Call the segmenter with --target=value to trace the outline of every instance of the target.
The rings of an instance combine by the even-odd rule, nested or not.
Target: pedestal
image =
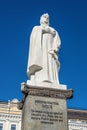
[[[38,87],[34,86],[32,87],[26,84],[22,85],[22,91],[24,94],[25,95],[23,99],[19,104],[20,109],[22,109],[22,129],[20,130],[68,130],[67,112],[67,106],[66,99],[72,97],[72,92],[74,92],[70,89],[71,90],[66,90],[50,88]]]

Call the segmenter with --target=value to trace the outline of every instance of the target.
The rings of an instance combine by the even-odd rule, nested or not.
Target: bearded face
[[[49,16],[46,12],[46,14],[43,14],[40,19],[40,24],[49,25]]]

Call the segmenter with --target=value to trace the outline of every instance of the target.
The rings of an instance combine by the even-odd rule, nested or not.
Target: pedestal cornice
[[[65,99],[69,99],[73,97],[73,90],[71,89],[66,90],[62,89],[51,88],[41,87],[35,86],[31,86],[25,83],[22,83],[21,88],[21,90],[24,94],[24,96],[21,102],[18,103],[18,108],[21,109],[22,109],[24,101],[25,101],[27,95],[39,96],[43,97],[56,98]]]

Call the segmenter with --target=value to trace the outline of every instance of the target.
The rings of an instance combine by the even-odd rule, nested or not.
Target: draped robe
[[[59,84],[58,75],[58,73],[60,66],[58,59],[57,53],[59,49],[60,45],[60,39],[58,33],[54,29],[50,27],[51,32],[54,31],[55,31],[55,35],[53,35],[53,34],[49,32],[44,32],[43,34],[41,27],[42,26],[35,26],[32,31],[30,38],[30,39],[29,56],[27,70],[28,76],[31,78],[29,79],[34,81],[32,82],[53,82],[51,83],[56,82]],[[49,53],[52,51],[55,53],[53,54]]]

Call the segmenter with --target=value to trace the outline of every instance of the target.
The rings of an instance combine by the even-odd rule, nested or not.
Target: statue
[[[31,82],[36,84],[43,83],[52,83],[59,84],[59,80],[58,75],[60,67],[60,64],[58,60],[58,55],[57,55],[59,51],[61,43],[60,40],[58,33],[55,29],[49,26],[49,15],[46,13],[47,14],[43,14],[40,19],[40,26],[35,26],[32,31],[30,38],[30,39],[29,56],[27,69],[27,73],[29,77]]]
[[[32,31],[30,38],[29,56],[27,69],[27,73],[29,77],[29,80],[27,80],[27,83],[23,82],[21,84],[21,90],[24,95],[22,101],[18,103],[18,108],[23,110],[22,111],[22,125],[21,130],[68,130],[67,121],[67,104],[66,100],[72,97],[73,95],[73,90],[71,89],[67,90],[67,86],[62,84],[59,84],[58,73],[59,73],[60,65],[58,58],[58,54],[60,47],[60,39],[58,34],[56,30],[53,28],[49,26],[49,15],[46,13],[41,16],[40,21],[40,26],[35,26]]]

